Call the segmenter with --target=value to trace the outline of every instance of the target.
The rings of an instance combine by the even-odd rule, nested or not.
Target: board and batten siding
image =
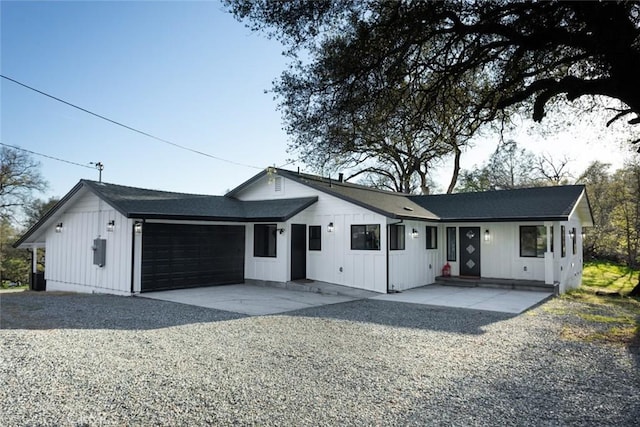
[[[254,200],[296,198],[318,196],[318,201],[286,222],[277,224],[285,229],[284,234],[277,234],[277,258],[258,258],[253,256],[253,223],[247,227],[247,238],[246,277],[249,279],[285,282],[291,279],[291,224],[304,224],[307,228],[306,270],[308,279],[348,286],[378,292],[385,293],[387,284],[386,247],[387,243],[386,217],[328,194],[283,177],[276,177],[271,181],[266,176],[241,191],[236,197],[242,200]],[[351,250],[351,225],[364,225],[366,224],[379,224],[381,233],[380,240],[380,250]],[[308,228],[311,225],[321,226],[321,251],[308,251]],[[329,222],[335,226],[331,233],[327,230]]]
[[[92,193],[86,192],[60,217],[59,222],[63,223],[62,232],[57,233],[53,225],[46,233],[46,259],[45,278],[47,282],[47,290],[130,295],[131,281],[131,254],[132,222]],[[93,264],[93,240],[99,238],[106,239],[106,264],[102,267]],[[107,223],[112,220],[116,221],[113,232],[107,231]]]
[[[417,221],[404,221],[400,224],[405,226],[405,250],[389,250],[389,291],[401,291],[434,283],[436,276],[441,275],[441,270],[444,265],[444,240],[443,229],[436,223],[429,223]],[[433,249],[426,249],[426,226],[437,227],[437,247]],[[414,228],[418,233],[416,237],[411,236]],[[390,219],[389,226],[399,221]]]
[[[553,282],[559,283],[561,292],[580,286],[582,271],[582,228],[578,218],[570,218],[570,221],[536,222],[517,222],[454,223],[442,224],[443,230],[449,227],[479,227],[481,235],[481,277],[488,278],[545,281],[545,259],[541,257],[520,257],[520,226],[538,226],[553,227]],[[452,275],[459,275],[460,268],[459,264],[461,247],[458,240],[456,261],[448,261],[452,268]],[[572,250],[573,245],[569,234],[572,227],[576,228],[577,237],[576,254]],[[564,237],[566,246],[566,257],[561,257],[561,241]],[[446,255],[446,235],[443,235],[443,246]],[[565,235],[561,237],[561,226],[565,226]],[[484,237],[487,229],[489,233],[489,240]]]

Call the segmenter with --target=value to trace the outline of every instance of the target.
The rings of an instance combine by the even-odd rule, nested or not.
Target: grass
[[[638,282],[639,271],[635,271],[625,266],[621,266],[610,262],[602,261],[585,263],[583,271],[582,287],[588,289],[596,289],[605,291],[616,292],[624,295],[630,292]]]
[[[549,305],[545,310],[552,314],[567,316],[567,321],[562,330],[561,336],[566,339],[628,346],[630,351],[640,353],[640,298],[625,297],[638,282],[638,272],[625,267],[606,262],[592,262],[584,265],[582,286],[578,289],[569,292],[561,297],[561,301],[565,301],[570,304]]]

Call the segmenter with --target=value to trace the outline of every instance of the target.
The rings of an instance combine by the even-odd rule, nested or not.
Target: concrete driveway
[[[536,291],[528,291],[496,288],[443,286],[437,285],[429,285],[423,287],[411,289],[400,293],[379,295],[372,299],[380,300],[461,308],[519,314],[551,297],[552,293]]]
[[[143,293],[141,297],[156,299],[228,311],[250,315],[265,315],[281,313],[305,308],[352,301],[360,298],[337,295],[329,295],[312,292],[307,292],[271,287],[258,286],[247,284],[215,286]]]
[[[346,302],[364,298],[405,303],[472,309],[516,314],[521,313],[551,297],[552,293],[489,288],[476,288],[430,285],[393,294],[383,294],[365,297],[360,296],[329,295],[320,293],[245,284],[229,285],[143,293],[142,297],[198,306],[250,315],[271,315],[306,308]]]

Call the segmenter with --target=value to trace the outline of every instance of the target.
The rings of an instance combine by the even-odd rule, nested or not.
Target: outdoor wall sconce
[[[55,230],[56,233],[61,233],[63,229],[63,223],[61,222],[57,224]]]
[[[411,233],[411,237],[413,238],[417,238],[419,235],[419,233],[417,229],[415,228],[413,228]]]
[[[333,232],[334,230],[334,226],[333,222],[330,222],[327,227],[327,232]]]
[[[490,239],[490,231],[487,229],[486,228],[484,235],[484,239],[485,241],[489,241]]]
[[[282,234],[280,235],[284,234],[285,230],[285,228],[279,228],[277,229],[279,233],[280,234]]]
[[[586,236],[586,232],[583,230],[581,234],[582,239],[584,239]]]
[[[569,231],[569,235],[570,239],[574,239],[575,237],[575,229],[573,229]]]
[[[107,224],[107,231],[109,232],[113,232],[115,227],[115,220],[110,220]]]
[[[135,233],[139,234],[142,233],[142,222],[136,221],[134,224],[134,229]]]

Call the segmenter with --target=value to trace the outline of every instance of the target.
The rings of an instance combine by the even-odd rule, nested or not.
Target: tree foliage
[[[0,147],[0,217],[6,219],[15,219],[16,213],[26,205],[31,200],[33,193],[43,191],[47,185],[39,170],[39,163],[33,160],[27,153],[20,150],[4,146]]]
[[[627,162],[623,168],[611,173],[608,165],[597,161],[593,162],[578,179],[578,183],[586,185],[594,220],[594,228],[588,229],[584,240],[585,252],[590,258],[606,259],[625,264],[632,268],[640,267],[640,160],[634,159]]]
[[[424,123],[442,126],[443,122],[429,119],[429,113],[443,111],[445,117],[467,118],[466,129],[473,132],[472,123],[486,123],[509,114],[513,108],[526,107],[536,121],[542,120],[549,107],[562,95],[570,102],[585,97],[605,97],[621,102],[612,109],[610,122],[626,117],[631,124],[640,124],[640,86],[636,83],[640,70],[640,3],[627,1],[597,2],[516,2],[504,0],[464,1],[297,0],[278,2],[243,0],[226,0],[227,7],[240,19],[246,20],[252,29],[263,31],[284,43],[293,61],[275,85],[289,130],[297,138],[293,148],[309,147],[307,155],[319,147],[329,146],[317,154],[322,160],[342,154],[340,143],[347,145],[360,136],[370,141],[385,141],[377,135],[359,135],[359,128],[365,123],[394,125],[397,117],[410,124],[407,137]],[[440,147],[427,132],[417,143]],[[391,145],[403,140],[392,132],[384,135]],[[372,126],[377,132],[384,128]]]
[[[547,154],[536,155],[528,150],[519,147],[516,141],[511,140],[500,144],[485,164],[472,170],[462,170],[460,182],[455,191],[462,192],[468,192],[509,189],[549,185],[567,184],[570,176],[567,167],[569,161],[566,157],[557,161]]]

